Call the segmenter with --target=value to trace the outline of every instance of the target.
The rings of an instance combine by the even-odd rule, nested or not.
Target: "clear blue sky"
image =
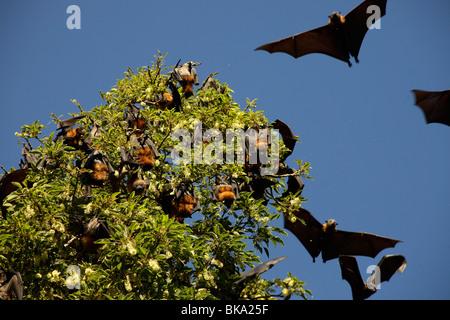
[[[331,11],[346,13],[358,4],[361,0],[343,1],[326,0],[316,1],[259,0],[231,1],[24,1],[0,1],[0,143],[1,149],[0,162],[5,168],[18,167],[21,149],[14,134],[23,125],[37,120],[46,125],[51,121],[50,112],[67,117],[69,112],[79,112],[69,99],[77,99],[86,111],[102,103],[99,91],[108,91],[129,67],[133,69],[150,64],[158,49],[167,55],[166,64],[175,65],[178,60],[203,62],[197,69],[201,82],[210,73],[219,71],[218,78],[231,86],[236,101],[244,107],[246,98],[258,99],[258,107],[271,120],[279,119],[289,124],[301,141],[287,163],[294,165],[295,158],[311,162],[314,181],[307,181],[303,194],[309,201],[304,205],[320,222],[334,217],[342,230],[369,232],[402,240],[395,248],[383,251],[375,258],[357,258],[362,274],[370,264],[377,264],[383,254],[404,254],[409,262],[405,272],[392,278],[371,299],[450,299],[449,253],[450,197],[450,127],[440,124],[426,124],[421,110],[415,106],[411,89],[439,90],[450,89],[450,25],[448,0],[388,0],[386,16],[381,19],[381,29],[368,32],[359,55],[360,63],[349,68],[346,63],[321,54],[314,54],[295,59],[285,54],[253,50],[260,45],[325,24]],[[315,299],[351,299],[350,287],[341,277],[338,260],[315,263],[290,231],[284,247],[278,246],[271,251],[271,258],[284,255],[290,256],[265,274],[265,278],[285,277],[288,271],[307,283],[305,287],[312,290]],[[81,30],[68,30],[66,7],[76,3],[81,9]],[[55,130],[56,125],[51,124],[46,134]]]

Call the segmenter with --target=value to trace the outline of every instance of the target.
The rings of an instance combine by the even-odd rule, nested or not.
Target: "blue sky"
[[[314,181],[307,181],[303,194],[309,201],[304,205],[318,220],[337,219],[340,230],[365,231],[402,240],[395,248],[382,251],[376,258],[357,258],[363,275],[368,265],[377,264],[384,254],[404,254],[408,262],[405,272],[395,276],[369,299],[450,299],[450,277],[448,271],[450,260],[448,229],[450,208],[450,128],[442,124],[427,124],[421,111],[415,104],[411,89],[436,91],[450,89],[450,41],[449,4],[447,0],[388,0],[386,16],[381,19],[381,29],[367,32],[359,56],[360,63],[349,68],[346,63],[321,54],[312,54],[296,59],[282,53],[271,54],[253,50],[260,45],[325,24],[331,11],[348,12],[361,1],[319,1],[257,0],[233,1],[25,1],[0,1],[0,144],[2,152],[0,162],[5,168],[18,167],[21,149],[14,134],[23,125],[37,120],[46,125],[51,121],[50,112],[66,117],[79,109],[69,101],[75,98],[86,111],[102,103],[99,91],[108,91],[129,67],[133,69],[150,64],[158,50],[167,54],[166,65],[175,65],[178,60],[203,62],[197,69],[201,82],[208,74],[219,71],[218,78],[235,90],[234,99],[244,107],[246,98],[257,99],[258,107],[271,120],[279,119],[289,124],[301,141],[288,161],[293,167],[295,158],[311,162]],[[312,290],[315,299],[351,299],[350,287],[341,277],[338,260],[315,263],[290,231],[284,246],[273,248],[270,258],[290,256],[264,275],[268,279],[286,276],[288,271],[307,283],[305,287]],[[81,30],[70,30],[66,28],[67,6],[77,4],[81,10]],[[52,123],[46,134],[57,129]]]

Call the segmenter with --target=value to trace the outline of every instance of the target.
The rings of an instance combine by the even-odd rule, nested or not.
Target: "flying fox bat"
[[[139,164],[144,171],[150,170],[155,164],[155,159],[160,155],[154,142],[146,135],[141,135],[137,137],[133,135],[131,138],[131,150],[122,152],[122,161],[127,164],[134,165]]]
[[[173,109],[178,112],[181,110],[181,97],[176,87],[170,79],[167,83],[169,88],[170,88],[171,93],[168,92],[161,94],[156,95],[156,101],[150,102],[152,104],[157,105],[160,110]]]
[[[195,191],[191,185],[184,183],[180,183],[173,191],[173,195],[168,192],[164,193],[159,200],[160,203],[164,212],[179,222],[183,222],[185,218],[190,218],[193,212],[200,209],[200,204],[196,196]]]
[[[23,300],[23,281],[20,273],[12,270],[6,272],[0,269],[0,300],[12,300],[12,293],[14,293],[17,300]]]
[[[283,260],[288,257],[287,256],[283,256],[281,257],[276,258],[266,261],[265,263],[261,264],[250,270],[242,274],[239,279],[234,284],[238,284],[252,277],[256,277],[267,271],[273,267],[274,265]]]
[[[277,52],[283,52],[289,54],[295,58],[312,53],[320,53],[325,54],[345,62],[351,67],[350,55],[354,57],[355,61],[359,63],[358,56],[363,39],[370,26],[377,20],[386,14],[386,4],[387,0],[366,0],[360,4],[344,16],[337,12],[333,12],[329,17],[329,21],[326,25],[301,33],[273,42],[260,46],[254,50],[265,50],[270,53]],[[375,9],[375,14],[372,13]]]
[[[373,234],[362,232],[353,232],[337,230],[336,228],[337,222],[332,219],[327,220],[323,225],[314,218],[310,212],[302,208],[292,213],[297,219],[293,223],[286,212],[284,216],[284,227],[292,232],[304,246],[312,257],[314,263],[317,256],[322,253],[323,262],[337,258],[341,255],[356,255],[374,257],[385,248],[394,247],[400,240],[383,237]]]
[[[377,285],[384,281],[389,281],[392,276],[396,273],[402,273],[406,267],[407,262],[404,256],[400,255],[387,255],[382,258],[367,281],[367,283],[363,281],[358,266],[356,258],[354,256],[342,255],[339,258],[339,262],[342,274],[342,279],[346,280],[350,284],[352,293],[353,300],[362,300],[366,299],[376,292],[377,288]]]
[[[128,128],[132,129],[132,131],[136,136],[140,136],[143,133],[147,127],[147,122],[145,118],[141,116],[140,110],[137,106],[130,104],[126,110],[125,113],[125,120]]]
[[[185,63],[180,67],[174,69],[172,73],[173,77],[178,81],[183,89],[183,93],[186,99],[187,98],[193,95],[193,86],[199,84],[198,76],[196,70],[193,66],[197,66],[201,63],[195,63],[191,61]]]
[[[84,136],[86,132],[85,128],[79,126],[74,128],[75,124],[81,119],[85,117],[85,115],[76,116],[71,118],[60,121],[57,126],[57,130],[60,130],[56,136],[54,141],[59,141],[63,140],[65,144],[69,145],[76,149],[85,151],[89,151],[90,147],[86,141],[84,140]]]
[[[109,238],[112,233],[106,221],[107,220],[100,219],[96,216],[88,222],[85,221],[83,217],[76,215],[70,217],[71,219],[71,223],[70,227],[76,235],[64,245],[67,247],[75,240],[80,240],[81,244],[81,249],[78,253],[78,258],[86,254],[95,254],[101,246],[100,244],[96,244],[95,241],[102,239]]]
[[[435,122],[445,124],[450,126],[450,90],[440,91],[434,92],[418,90],[412,90],[415,96],[415,104],[420,108],[421,108],[425,116],[427,123],[431,123]]]
[[[80,179],[82,183],[86,186],[86,195],[90,195],[92,186],[101,187],[105,185],[109,181],[110,175],[114,174],[114,169],[105,155],[99,151],[97,149],[91,153],[86,162],[83,169],[81,170]]]
[[[12,183],[15,182],[22,183],[25,179],[28,173],[29,168],[23,168],[17,170],[6,173],[1,177],[0,182],[0,202],[2,214],[3,218],[6,219],[7,209],[3,204],[4,199],[13,192],[19,188]],[[27,186],[31,188],[31,183]]]
[[[235,200],[240,199],[239,193],[239,189],[235,181],[232,180],[231,177],[216,177],[216,183],[212,186],[213,192],[213,199],[220,202],[224,203],[227,208],[230,208],[232,204]]]

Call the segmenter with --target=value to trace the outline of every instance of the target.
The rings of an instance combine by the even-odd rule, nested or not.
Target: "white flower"
[[[84,270],[86,276],[88,276],[95,273],[95,272],[94,270],[90,268],[86,268],[85,271]]]
[[[137,252],[137,251],[131,241],[128,241],[126,245],[126,246],[128,250],[131,255],[135,255]]]
[[[148,262],[148,263],[149,266],[152,270],[157,272],[161,270],[161,269],[157,260],[155,259],[150,259]]]
[[[211,260],[211,264],[214,265],[218,266],[217,267],[221,268],[223,267],[223,263],[220,261],[214,258]]]
[[[127,274],[125,284],[125,288],[129,293],[132,289],[132,287],[129,276]]]
[[[50,282],[57,282],[59,279],[60,272],[56,270],[51,271],[53,272],[47,274],[47,276],[50,280]]]

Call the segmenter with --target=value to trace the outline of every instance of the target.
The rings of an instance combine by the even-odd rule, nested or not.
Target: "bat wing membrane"
[[[322,257],[324,261],[330,260],[339,257],[339,255],[355,255],[366,256],[374,258],[378,253],[384,249],[395,246],[400,240],[383,237],[373,234],[362,232],[351,232],[338,230],[331,235],[326,237],[322,250]]]
[[[346,62],[349,62],[349,55],[346,49],[343,37],[338,31],[330,28],[328,24],[320,27],[282,39],[263,45],[254,50],[264,50],[270,53],[277,52],[284,52],[296,58],[312,53],[320,53],[325,54]]]

